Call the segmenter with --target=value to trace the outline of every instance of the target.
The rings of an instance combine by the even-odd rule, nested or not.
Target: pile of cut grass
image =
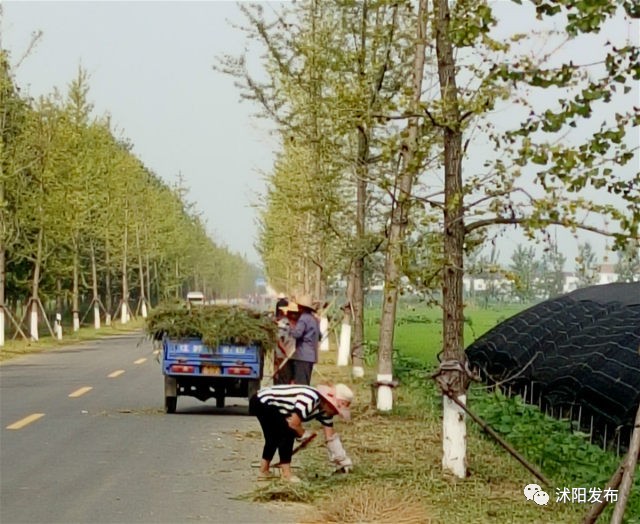
[[[206,305],[189,308],[181,304],[165,304],[153,309],[146,322],[146,332],[155,339],[160,339],[164,335],[174,338],[185,338],[192,337],[201,338],[205,344],[214,347],[224,343],[246,345],[257,344],[265,350],[271,350],[276,343],[277,326],[271,317],[265,313],[244,307],[232,305]]]

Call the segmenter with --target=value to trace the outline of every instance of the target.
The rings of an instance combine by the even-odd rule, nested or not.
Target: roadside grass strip
[[[336,429],[356,467],[351,474],[333,474],[324,445],[313,445],[294,459],[294,466],[301,466],[297,473],[304,482],[294,487],[276,481],[255,490],[252,495],[253,500],[262,502],[301,503],[313,506],[310,517],[301,521],[309,524],[332,523],[390,523],[413,524],[438,523],[457,524],[501,522],[536,524],[577,523],[587,508],[583,505],[551,503],[544,507],[526,500],[522,488],[534,480],[530,474],[492,441],[484,437],[471,420],[467,423],[469,476],[461,480],[442,471],[441,412],[441,398],[429,378],[422,377],[413,384],[406,378],[394,392],[394,409],[389,413],[380,413],[370,405],[371,393],[370,383],[375,377],[371,371],[363,381],[354,383],[349,374],[350,368],[336,368],[333,356],[327,355],[312,379],[312,384],[328,381],[348,383],[357,396],[350,423],[336,421]]]
[[[121,375],[125,373],[125,370],[119,369],[121,370],[117,370],[111,373],[106,377],[110,378],[116,378]]]
[[[88,386],[77,389],[77,390],[68,395],[69,398],[76,398],[81,396],[85,394],[93,389],[93,387]]]
[[[19,430],[37,420],[41,418],[46,414],[43,413],[34,413],[6,427],[6,429],[15,430]]]

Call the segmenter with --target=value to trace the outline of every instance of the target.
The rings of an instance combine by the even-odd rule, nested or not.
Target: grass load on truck
[[[268,314],[239,306],[219,305],[203,305],[192,307],[182,304],[164,306],[156,308],[147,319],[146,330],[150,337],[162,342],[162,368],[165,385],[165,412],[172,413],[176,412],[178,396],[191,396],[203,401],[215,398],[217,407],[223,408],[227,397],[250,397],[260,388],[266,352],[271,351],[276,343],[276,325]]]

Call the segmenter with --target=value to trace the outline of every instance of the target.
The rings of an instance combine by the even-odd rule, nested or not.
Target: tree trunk
[[[110,254],[110,246],[108,234],[105,238],[105,303],[106,315],[105,322],[106,326],[111,326],[111,314],[113,306],[111,284]]]
[[[624,516],[625,510],[633,485],[634,476],[640,450],[640,406],[639,404],[636,414],[634,428],[627,455],[623,465],[623,473],[620,486],[618,503],[615,506],[611,520],[611,524],[621,524]]]
[[[181,288],[179,276],[179,262],[180,261],[176,260],[175,265],[175,281],[176,283],[175,298],[179,300],[180,298],[180,294]]]
[[[39,314],[38,310],[39,292],[39,285],[42,257],[44,234],[43,228],[40,228],[37,238],[37,248],[33,274],[31,299],[30,324],[30,336],[35,341],[39,341],[38,324],[38,318]]]
[[[128,249],[128,212],[125,210],[125,224],[123,238],[122,272],[122,291],[121,314],[121,323],[124,324],[128,323],[129,319],[129,300],[128,277],[127,271],[128,271],[127,263]]]
[[[79,311],[79,261],[77,241],[74,240],[73,267],[72,274],[73,278],[72,289],[72,307],[73,329],[74,333],[78,331],[80,326]]]
[[[139,233],[138,229],[136,227],[136,244],[138,255],[139,282],[140,292],[141,310],[141,314],[142,318],[146,319],[147,315],[146,290],[144,274],[143,258],[141,253]]]
[[[337,360],[337,366],[347,366],[349,362],[349,358],[351,345],[351,326],[352,316],[349,304],[347,304],[344,311],[344,315],[341,326],[340,336]]]
[[[161,293],[160,282],[158,268],[158,263],[154,260],[153,264],[154,274],[154,286],[156,295],[156,299],[158,302],[167,298],[165,292]]]
[[[411,200],[411,192],[415,178],[420,168],[417,153],[419,142],[420,120],[416,117],[411,117],[408,123],[408,137],[401,150],[402,162],[402,170],[397,177],[397,190],[391,213],[391,219],[385,263],[385,279],[379,340],[377,381],[379,385],[377,399],[377,408],[382,411],[389,411],[393,408],[392,389],[390,385],[383,385],[393,380],[392,365],[392,356],[395,320],[400,280],[404,238]],[[413,101],[413,113],[418,115],[424,70],[425,58],[427,15],[428,0],[420,0],[418,9],[415,53],[414,57],[412,87]]]
[[[150,257],[148,253],[145,256],[146,278],[146,297],[147,297],[149,301],[149,305],[151,306],[151,282],[150,261]]]
[[[150,308],[152,303],[151,282],[150,259],[149,248],[150,250],[148,229],[145,223],[144,230],[144,238],[146,249],[145,259],[146,279],[146,298],[148,299]]]
[[[1,230],[0,234],[3,237],[0,237],[0,347],[5,346],[5,292],[6,270],[6,264],[5,245],[3,240],[5,232]],[[2,187],[2,183],[0,180],[0,203],[3,203]],[[0,226],[0,227],[4,227],[4,225]]]
[[[92,288],[94,315],[94,326],[95,330],[100,329],[101,325],[98,287],[97,268],[95,251],[95,247],[92,240],[90,248],[91,263],[92,279]]]
[[[323,275],[322,266],[316,265],[315,279],[314,286],[314,295],[317,300],[322,301],[324,300],[323,286],[322,283]]]
[[[364,376],[364,278],[364,272],[366,257],[370,254],[364,251],[362,244],[366,233],[366,205],[368,189],[368,165],[370,150],[371,123],[365,112],[363,121],[358,123],[357,128],[358,144],[356,164],[356,232],[359,251],[351,261],[352,273],[352,293],[350,299],[353,315],[352,373],[355,378]],[[375,88],[371,90],[371,82],[367,79],[366,64],[367,40],[367,31],[369,11],[369,0],[363,0],[362,5],[362,13],[360,29],[360,50],[357,63],[361,91],[371,94],[366,102],[368,108],[374,107],[384,83],[385,75],[389,69],[390,54],[387,46],[385,61],[381,64],[374,84]],[[388,47],[393,39],[397,21],[398,3],[392,6],[393,16],[392,23],[386,28],[389,32]],[[382,30],[381,24],[376,22],[376,31]]]
[[[444,140],[445,195],[444,218],[444,261],[442,290],[443,300],[443,351],[444,361],[461,362],[460,370],[453,369],[445,370],[442,377],[449,390],[460,402],[465,403],[468,378],[464,372],[463,329],[463,252],[465,232],[464,227],[463,195],[461,165],[462,157],[462,136],[454,57],[449,32],[450,17],[448,0],[435,0],[436,50],[440,88],[446,122],[443,130]],[[464,411],[445,395],[443,395],[444,408],[443,419],[443,468],[463,479],[466,475],[466,427]]]
[[[358,251],[352,262],[352,291],[350,299],[353,315],[352,374],[358,378],[364,376],[364,271],[365,256],[362,244],[365,234],[365,224],[367,184],[366,180],[367,174],[366,164],[369,156],[368,139],[365,128],[358,126],[358,154],[356,174],[356,231]]]

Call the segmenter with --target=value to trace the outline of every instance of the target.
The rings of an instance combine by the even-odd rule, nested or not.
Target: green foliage
[[[640,240],[628,240],[623,249],[618,252],[618,260],[615,267],[615,271],[618,275],[618,281],[625,282],[632,282],[640,280]]]
[[[579,250],[577,260],[576,275],[578,279],[578,287],[584,287],[595,284],[599,281],[598,269],[598,265],[595,254],[590,244],[587,242],[578,246]]]
[[[603,489],[622,458],[593,444],[567,420],[562,421],[546,416],[535,407],[524,403],[520,397],[508,397],[500,393],[488,393],[484,387],[472,387],[469,393],[469,407],[546,475],[558,487],[599,487]],[[405,387],[421,391],[425,401],[436,411],[440,409],[440,394],[432,385],[430,376],[436,365],[435,352],[440,346],[440,327],[436,321],[437,309],[418,308],[401,312],[401,318],[427,320],[423,325],[408,321],[400,322],[396,328],[394,363],[394,374]],[[521,307],[505,307],[500,309],[467,309],[467,315],[477,331],[476,336],[480,336],[489,329],[519,311]],[[627,515],[640,515],[640,477],[636,479]],[[424,340],[432,340],[433,352],[424,351]],[[373,337],[377,331],[368,329],[367,334]],[[368,319],[376,312],[367,311]],[[469,333],[468,343],[474,339]],[[555,491],[550,496],[555,497]]]
[[[154,309],[146,321],[146,331],[149,336],[158,339],[165,335],[172,338],[180,338],[193,337],[201,338],[205,344],[214,347],[222,343],[230,343],[243,345],[258,344],[265,350],[272,350],[276,343],[277,327],[273,320],[269,315],[247,308],[238,306],[212,305],[195,306],[190,308],[182,304],[165,304]]]
[[[541,413],[537,407],[526,404],[519,396],[509,397],[500,393],[490,394],[478,389],[472,390],[469,396],[470,407],[490,426],[526,457],[532,464],[536,465],[560,487],[598,487],[603,489],[619,465],[621,458],[610,452],[588,442],[588,436],[575,429],[571,421],[552,418]],[[636,478],[633,490],[629,500],[628,515],[640,516],[640,478]]]
[[[208,234],[206,225],[197,211],[187,199],[187,189],[181,178],[174,188],[162,180],[133,155],[131,145],[115,137],[108,118],[92,116],[88,76],[81,68],[70,83],[65,97],[57,91],[38,100],[22,98],[14,83],[7,52],[0,50],[0,249],[6,252],[6,268],[0,268],[10,276],[7,282],[7,300],[17,302],[34,291],[44,299],[59,296],[58,283],[64,294],[71,287],[74,299],[95,286],[102,295],[102,303],[113,313],[111,295],[131,294],[134,299],[142,296],[154,302],[172,296],[183,296],[188,289],[198,288],[209,296],[238,297],[253,291],[258,270],[242,257],[215,243]]]

